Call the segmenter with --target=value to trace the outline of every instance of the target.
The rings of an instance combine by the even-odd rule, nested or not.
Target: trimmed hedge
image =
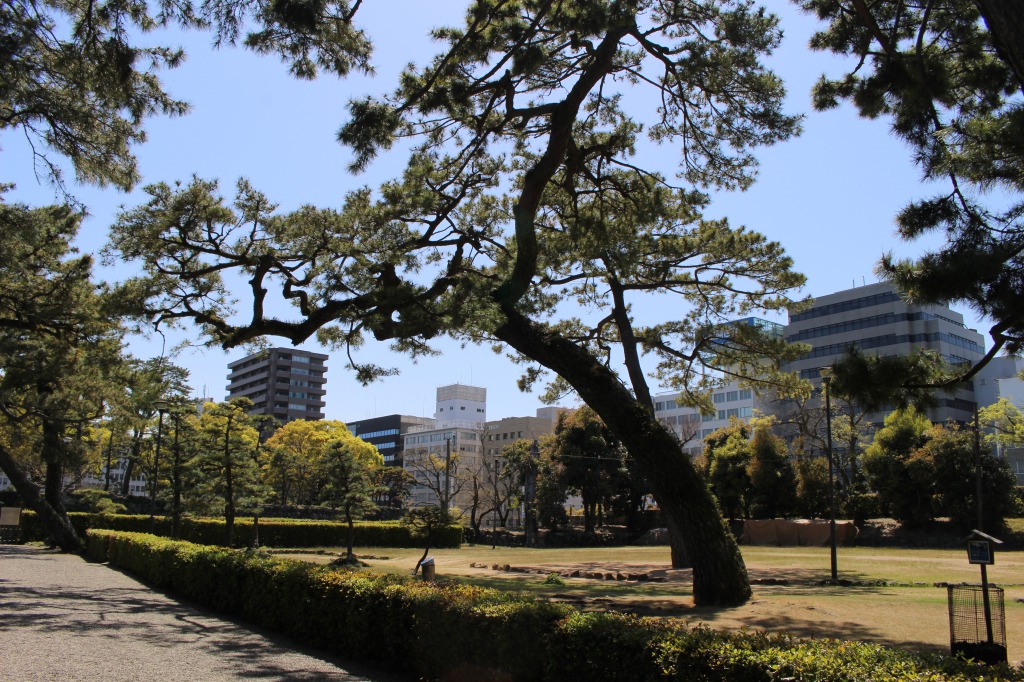
[[[262,547],[329,547],[344,546],[347,542],[347,525],[342,522],[260,518],[259,523],[259,540]],[[355,527],[355,545],[362,547],[422,547],[422,540],[413,537],[408,526],[393,522],[356,522]],[[146,515],[98,514],[71,512],[68,516],[77,533],[83,538],[89,528],[141,533],[150,533],[150,517]],[[180,539],[204,545],[223,545],[225,540],[225,523],[223,519],[182,517],[180,527]],[[26,509],[22,518],[23,537],[27,540],[44,540],[50,532],[32,511]],[[462,527],[455,525],[436,531],[433,548],[458,548],[462,541]],[[252,517],[236,518],[234,529],[234,542],[236,546],[250,546],[253,540]],[[170,536],[171,518],[159,515],[156,519],[155,535]]]
[[[977,667],[948,657],[919,655],[876,645],[825,640],[800,641],[784,635],[760,633],[720,633],[704,628],[688,629],[674,621],[607,613],[580,613],[570,607],[513,594],[446,581],[428,584],[407,576],[347,571],[274,557],[252,550],[237,551],[168,540],[149,535],[93,530],[87,540],[89,556],[130,571],[151,584],[220,611],[236,615],[354,659],[370,660],[401,668],[429,680],[437,678],[574,682],[637,682],[659,680],[764,682],[789,679],[802,682],[1024,680],[1021,669]]]

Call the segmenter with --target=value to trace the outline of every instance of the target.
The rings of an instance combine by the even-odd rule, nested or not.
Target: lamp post
[[[497,516],[500,508],[499,491],[498,463],[496,458],[493,463],[493,481],[494,503],[494,507],[492,510],[492,550],[496,548],[496,526]]]
[[[823,382],[825,395],[826,415],[828,474],[829,524],[831,579],[834,584],[838,581],[837,566],[836,515],[833,468],[833,449],[831,423],[830,389],[833,371],[832,367],[823,367],[818,370]]]
[[[151,490],[151,501],[150,532],[154,534],[155,528],[156,498],[157,494],[159,470],[159,462],[162,434],[162,421],[164,413],[168,410],[169,402],[161,399],[154,402],[154,406],[158,413],[158,428],[154,460],[153,479]]]

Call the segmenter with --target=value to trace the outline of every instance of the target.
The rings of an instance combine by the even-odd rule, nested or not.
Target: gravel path
[[[405,679],[341,662],[330,655],[304,648],[289,639],[243,625],[155,592],[127,575],[106,566],[32,546],[0,545],[0,677],[4,682],[71,681],[135,682],[148,680],[202,682],[229,680],[311,680],[397,682]]]

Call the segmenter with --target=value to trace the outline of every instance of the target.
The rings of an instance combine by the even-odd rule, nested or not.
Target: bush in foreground
[[[672,621],[608,613],[580,613],[567,606],[534,600],[525,596],[444,581],[433,585],[399,575],[344,571],[277,558],[254,551],[237,551],[173,541],[148,535],[91,530],[87,543],[89,556],[130,571],[151,584],[210,607],[286,633],[349,657],[387,663],[432,680],[457,670],[462,679],[580,682],[665,680],[748,681],[793,680],[802,682],[1024,680],[1021,670],[981,668],[946,657],[924,656],[876,645],[825,640],[798,641],[783,635],[759,633],[725,634],[702,628],[688,629]]]

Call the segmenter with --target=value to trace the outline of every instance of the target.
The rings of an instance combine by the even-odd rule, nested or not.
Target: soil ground
[[[691,571],[669,569],[665,547],[628,547],[573,549],[492,548],[480,545],[432,552],[438,577],[454,577],[468,582],[524,592],[571,603],[584,610],[613,610],[677,619],[690,625],[706,624],[717,629],[751,629],[788,632],[798,637],[825,637],[876,642],[922,651],[949,652],[949,616],[945,583],[980,582],[980,567],[968,564],[966,551],[871,548],[840,548],[838,560],[840,580],[853,583],[842,587],[822,584],[830,576],[828,548],[795,548],[743,547],[743,553],[755,593],[749,603],[737,608],[699,608],[692,606]],[[1024,551],[998,552],[995,565],[988,567],[988,580],[1004,589],[1006,639],[1009,662],[1024,663]],[[363,547],[356,551],[371,569],[409,573],[422,551]],[[565,574],[575,571],[614,574],[646,574],[651,580],[637,581],[563,577],[564,585],[543,583],[549,572]],[[334,554],[294,553],[291,557],[323,563],[336,558]]]

